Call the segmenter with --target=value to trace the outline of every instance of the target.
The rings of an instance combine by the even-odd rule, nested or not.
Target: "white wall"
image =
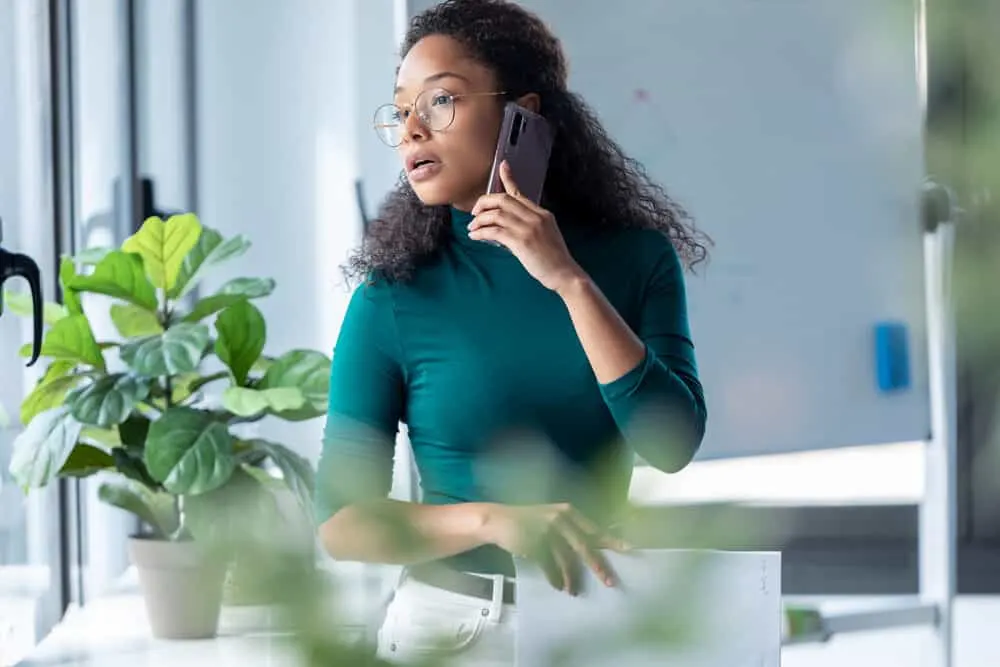
[[[243,232],[254,243],[251,252],[205,282],[206,294],[236,275],[271,277],[278,283],[274,295],[257,303],[268,321],[267,353],[273,354],[301,346],[330,352],[349,296],[338,270],[350,249],[361,239],[353,186],[358,162],[355,132],[358,123],[355,102],[357,47],[355,3],[324,0],[215,0],[197,4],[199,213],[204,223],[229,235]],[[303,424],[264,424],[261,431],[313,457],[318,453],[321,425],[318,420]]]
[[[395,78],[395,69],[399,62],[398,49],[406,19],[406,0],[370,0],[358,2],[356,19],[357,33],[366,36],[357,43],[358,73],[356,90],[358,167],[363,186],[368,216],[373,216],[385,195],[397,182],[402,169],[397,153],[378,139],[372,125],[374,111],[378,106],[392,101]]]

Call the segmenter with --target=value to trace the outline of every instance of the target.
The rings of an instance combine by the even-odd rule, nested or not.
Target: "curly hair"
[[[541,204],[555,215],[559,223],[604,228],[638,228],[659,230],[669,238],[689,271],[706,258],[711,239],[696,229],[685,210],[648,177],[642,165],[624,154],[621,148],[611,139],[590,107],[567,87],[568,67],[561,43],[537,16],[507,0],[446,0],[413,18],[401,47],[402,58],[422,39],[431,35],[446,35],[458,41],[477,60],[494,71],[500,87],[512,100],[530,92],[540,95],[540,112],[554,127],[556,136]],[[350,257],[344,271],[348,277],[359,280],[384,278],[390,281],[406,281],[418,265],[440,247],[449,232],[449,206],[423,206],[404,176],[388,195],[368,229],[361,247]]]

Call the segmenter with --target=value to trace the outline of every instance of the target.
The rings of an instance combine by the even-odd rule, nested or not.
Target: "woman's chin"
[[[411,186],[421,203],[426,206],[437,206],[449,204],[453,201],[451,190],[432,183],[411,183]]]

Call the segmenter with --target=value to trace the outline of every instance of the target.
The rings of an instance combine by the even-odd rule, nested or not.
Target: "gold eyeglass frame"
[[[453,102],[466,97],[493,96],[507,95],[507,91],[489,92],[459,93],[453,93],[445,88],[428,88],[420,92],[407,107],[402,107],[394,103],[383,104],[376,108],[372,118],[373,128],[381,141],[391,148],[396,148],[402,144],[405,132],[401,135],[400,142],[393,144],[388,142],[383,136],[383,130],[390,127],[405,126],[406,120],[391,125],[378,122],[378,116],[383,109],[393,107],[402,112],[405,108],[415,109],[422,96],[430,92],[445,93]],[[455,108],[453,103],[451,117],[447,123],[439,128],[432,127],[427,119],[418,115],[419,122],[433,132],[444,131],[454,123],[455,117]]]

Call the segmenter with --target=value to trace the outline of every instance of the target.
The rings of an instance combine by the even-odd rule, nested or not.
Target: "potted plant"
[[[165,638],[211,637],[217,632],[222,588],[234,541],[265,535],[274,540],[273,529],[293,523],[278,515],[277,498],[282,493],[295,498],[300,518],[308,521],[314,473],[309,462],[283,445],[246,434],[247,424],[270,416],[295,422],[324,415],[331,359],[317,351],[297,349],[265,357],[266,322],[253,301],[270,295],[276,284],[267,278],[236,278],[217,291],[194,301],[190,293],[210,269],[247,251],[251,243],[241,235],[228,238],[201,224],[193,213],[163,219],[152,217],[118,249],[92,251],[62,259],[59,274],[63,303],[45,305],[46,332],[41,353],[48,366],[19,409],[24,429],[16,439],[9,471],[25,491],[46,486],[57,478],[101,475],[100,499],[139,516],[146,530],[129,538],[130,557],[137,568],[154,636]],[[104,307],[119,335],[113,341],[95,338],[93,316]],[[16,294],[7,295],[13,312],[26,312],[31,308]]]

